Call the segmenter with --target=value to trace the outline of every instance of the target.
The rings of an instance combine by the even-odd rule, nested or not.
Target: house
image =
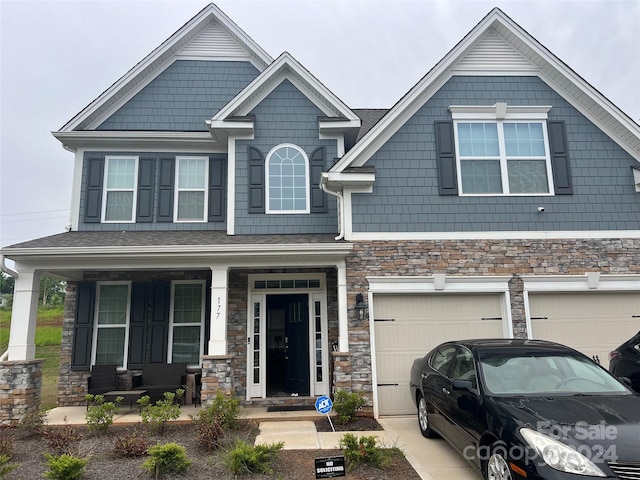
[[[411,362],[445,339],[468,337],[521,337],[553,339],[573,346],[606,364],[607,352],[640,329],[640,127],[499,9],[492,10],[390,110],[352,110],[287,52],[274,59],[211,3],[53,135],[75,155],[70,232],[5,247],[0,253],[15,262],[16,290],[7,365],[25,369],[30,387],[20,407],[2,415],[19,415],[37,401],[39,362],[34,359],[35,309],[39,277],[44,271],[68,281],[58,393],[58,405],[81,404],[92,364],[116,363],[123,389],[146,363],[187,362],[192,371],[201,371],[203,403],[219,390],[239,396],[245,405],[306,404],[339,388],[363,394],[373,415],[413,413],[407,380]]]

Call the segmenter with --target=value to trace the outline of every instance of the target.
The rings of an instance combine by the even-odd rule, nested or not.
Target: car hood
[[[511,426],[515,432],[520,427],[528,427],[549,435],[565,443],[579,447],[587,446],[595,449],[599,446],[606,448],[613,445],[618,461],[638,461],[640,457],[640,397],[632,395],[614,395],[610,396],[598,395],[577,396],[531,397],[509,398],[493,398],[499,417],[513,419],[514,425]]]

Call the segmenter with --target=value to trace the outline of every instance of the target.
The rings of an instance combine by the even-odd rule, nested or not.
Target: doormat
[[[311,411],[315,410],[315,405],[272,405],[267,407],[267,412],[278,412],[299,411]]]

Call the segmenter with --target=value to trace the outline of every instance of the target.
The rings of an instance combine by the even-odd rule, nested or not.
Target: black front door
[[[268,341],[267,364],[267,396],[290,395],[310,396],[309,374],[309,334],[308,295],[304,294],[294,295],[267,295],[267,319]]]

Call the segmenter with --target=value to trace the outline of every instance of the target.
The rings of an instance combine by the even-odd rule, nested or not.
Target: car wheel
[[[501,449],[492,448],[491,455],[488,460],[484,462],[484,476],[485,480],[512,480],[510,469]]]
[[[418,419],[420,430],[423,436],[427,438],[432,438],[437,436],[436,432],[431,429],[426,401],[422,395],[419,395],[418,400]]]

